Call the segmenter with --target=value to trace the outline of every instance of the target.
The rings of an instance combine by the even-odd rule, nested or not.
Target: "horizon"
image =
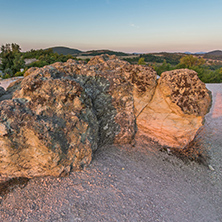
[[[92,51],[94,50],[96,51],[105,50],[119,52],[121,52],[131,54],[141,54],[158,53],[186,53],[184,54],[189,53],[193,54],[202,53],[208,53],[214,51],[222,51],[222,50],[218,49],[216,49],[208,51],[200,51],[196,52],[195,50],[195,52],[187,51],[181,52],[183,51],[160,51],[156,52],[158,51],[146,52],[132,52],[118,51],[111,49],[106,48],[96,49],[82,50],[78,48],[61,45],[57,46],[50,46],[50,47],[34,49],[34,50],[38,50],[42,49],[44,50],[56,47],[62,47],[72,49],[78,50],[82,52]],[[21,50],[22,52],[26,52],[31,50],[29,50],[25,51]]]
[[[6,1],[0,0],[1,7],[0,20],[1,29],[0,40],[0,45],[4,45],[7,43],[18,43],[24,52],[33,49],[42,49],[60,46],[76,49],[83,51],[109,49],[107,50],[118,51],[128,53],[156,53],[161,52],[180,53],[189,52],[193,53],[200,52],[208,52],[222,49],[222,31],[220,22],[222,19],[222,15],[220,11],[222,7],[222,1],[218,0],[206,1],[208,0],[187,0],[186,2],[175,0],[166,1],[160,0],[141,0],[137,1],[133,0],[99,0],[95,2],[87,0],[67,0],[62,2],[58,0],[52,0],[33,2],[26,0],[21,1],[11,0]]]

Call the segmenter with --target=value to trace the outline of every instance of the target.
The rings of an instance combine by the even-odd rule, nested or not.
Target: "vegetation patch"
[[[81,50],[66,48],[68,47],[56,47],[43,50],[44,49],[36,50],[32,50],[25,52],[21,52],[21,47],[16,43],[1,45],[0,62],[0,70],[2,71],[0,74],[0,78],[8,78],[16,76],[22,76],[27,69],[31,67],[41,67],[57,62],[65,62],[69,59],[77,59],[76,56],[83,59],[87,62],[89,61],[88,57],[104,54],[115,55],[121,57],[125,60],[133,64],[147,65],[153,67],[159,76],[166,71],[183,68],[187,68],[196,71],[200,80],[206,83],[222,83],[222,51],[219,50],[200,55],[196,54],[174,53],[166,53],[168,52],[156,53],[141,54],[134,56],[122,52],[118,52],[107,50],[95,50],[84,52],[79,51]],[[27,63],[26,60],[34,61]]]

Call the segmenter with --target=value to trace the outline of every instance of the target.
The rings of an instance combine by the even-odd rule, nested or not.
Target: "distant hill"
[[[216,50],[214,51],[209,52],[205,54],[204,53],[204,58],[218,60],[222,60],[222,51],[220,50]]]
[[[201,52],[203,51],[199,52],[197,52],[193,54],[200,55],[206,54],[206,52]]]
[[[70,54],[77,57],[78,56],[94,56],[104,54],[120,56],[126,56],[133,55],[127,53],[114,51],[108,50],[107,49],[99,50],[81,51],[77,49],[74,49],[66,47],[59,46],[57,47],[51,47],[50,49],[59,54],[67,55]],[[181,53],[148,53],[148,54],[156,56],[160,55],[168,58],[163,58],[165,59],[170,63],[169,59],[172,60],[172,59],[175,60],[175,63],[179,62],[177,60],[181,58],[184,55],[189,54],[196,55],[200,55],[204,57],[205,59],[222,60],[222,51],[220,50],[216,50],[207,53],[203,52],[199,52],[193,53],[189,52]]]
[[[184,54],[188,54],[189,55],[193,53],[189,52],[184,52]]]
[[[108,50],[92,50],[84,52],[77,49],[74,49],[66,47],[62,47],[58,46],[60,47],[53,47],[49,48],[52,49],[54,53],[56,53],[66,55],[70,54],[76,56],[94,56],[104,54],[120,56],[128,56],[129,54],[121,52],[119,52]]]
[[[92,51],[83,52],[82,51],[81,56],[94,56],[104,54],[112,55],[121,56],[128,56],[129,54],[121,52],[119,52],[108,50],[90,50]]]
[[[83,52],[77,49],[73,49],[66,47],[51,47],[53,48],[49,48],[52,49],[54,53],[56,53],[66,55],[70,54],[73,55],[77,55]]]
[[[184,54],[193,55],[202,55],[207,53],[205,52],[200,51],[202,52],[197,52],[193,53],[189,52],[184,52]]]

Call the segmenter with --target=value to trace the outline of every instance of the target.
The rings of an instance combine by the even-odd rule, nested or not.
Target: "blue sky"
[[[8,43],[16,43],[20,45],[23,51],[34,49],[45,48],[55,46],[65,46],[82,50],[105,49],[128,52],[157,52],[162,51],[177,52],[192,51],[190,52],[205,51],[209,51],[217,49],[222,49],[222,0],[115,0],[37,0],[0,0],[0,45]]]

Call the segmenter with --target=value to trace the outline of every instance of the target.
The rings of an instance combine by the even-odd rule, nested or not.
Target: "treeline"
[[[156,54],[143,54],[139,55],[139,59],[138,57],[130,58],[125,58],[125,60],[133,64],[136,64],[140,58],[144,58],[144,61],[147,63],[163,63],[165,61],[170,64],[173,65],[177,65],[180,61],[180,60],[184,55],[185,54],[170,53],[162,52],[164,53]]]
[[[118,52],[107,50],[90,50],[92,51],[88,51],[84,53],[83,51],[80,55],[81,56],[95,56],[103,54],[113,55],[120,56],[128,56],[128,54],[122,52]]]
[[[201,57],[191,55],[187,55],[180,53],[157,53],[155,54],[143,54],[137,57],[131,58],[125,58],[125,60],[133,64],[137,64],[146,65],[152,66],[156,71],[158,75],[165,71],[169,71],[174,69],[185,68],[191,69],[197,72],[199,77],[203,82],[208,83],[222,83],[222,62],[218,62],[210,61],[206,62],[206,60]],[[21,52],[21,49],[19,45],[15,43],[3,45],[1,47],[0,60],[1,58],[0,67],[0,78],[9,78],[15,76],[22,76],[27,69],[31,67],[42,67],[51,64],[55,62],[64,62],[71,58],[72,59],[76,59],[71,55],[67,55],[59,54],[55,52],[51,49],[43,50],[44,49],[36,50],[32,50],[25,52]],[[28,58],[29,59],[35,60],[27,63]],[[100,50],[100,52],[107,52],[107,50]]]
[[[191,55],[180,54],[172,53],[162,53],[159,55],[147,54],[143,54],[138,57],[134,58],[126,58],[125,60],[133,64],[149,65],[150,66],[154,68],[159,76],[164,72],[176,69],[186,68],[191,69],[197,72],[199,77],[203,82],[208,83],[222,83],[222,62],[216,62],[206,63],[205,59],[201,57],[199,58],[195,56]]]
[[[33,49],[31,50],[23,53],[24,59],[31,59],[35,58],[37,60],[31,63],[26,66],[27,68],[34,67],[43,67],[43,66],[51,64],[57,62],[65,62],[69,59],[74,59],[76,58],[71,55],[67,55],[59,54],[55,52],[54,54],[53,49],[49,49],[43,50],[44,49],[37,50],[33,50]]]
[[[52,49],[42,50],[44,49],[36,50],[32,50],[25,52],[21,52],[21,49],[19,45],[15,43],[11,44],[2,45],[1,47],[1,51],[0,58],[1,59],[0,68],[1,71],[0,76],[2,78],[8,78],[16,76],[22,76],[27,69],[31,67],[43,67],[43,66],[51,64],[55,62],[64,62],[71,58],[72,59],[76,59],[71,55],[64,55],[56,53],[54,53]],[[32,59],[36,60],[30,63],[26,63],[27,59]]]

